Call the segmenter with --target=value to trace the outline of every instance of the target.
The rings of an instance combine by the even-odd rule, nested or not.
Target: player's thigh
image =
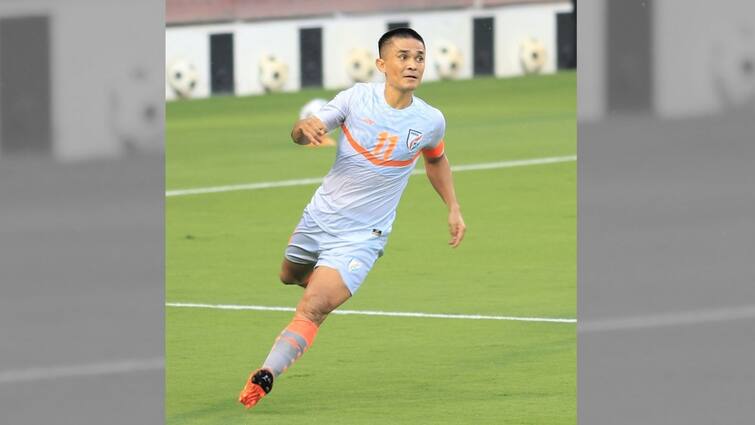
[[[284,253],[284,258],[281,265],[280,279],[283,283],[305,285],[308,277],[312,272],[317,261],[317,254],[324,232],[318,230],[305,214],[289,240]]]
[[[318,262],[318,267],[323,266],[327,266],[338,271],[340,275],[341,280],[352,295],[355,294],[364,282],[378,258],[382,255],[385,244],[383,240],[374,239],[350,244],[323,251],[319,257]]]
[[[351,293],[341,277],[340,272],[336,269],[326,266],[318,266],[313,272],[310,278],[302,298],[297,307],[297,312],[304,315],[319,324],[324,320],[325,316],[350,298]]]
[[[281,265],[280,276],[281,282],[294,284],[305,283],[314,269],[314,263],[296,263],[284,258]]]

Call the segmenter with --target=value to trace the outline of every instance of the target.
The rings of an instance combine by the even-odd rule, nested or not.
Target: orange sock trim
[[[299,315],[296,315],[286,329],[297,334],[301,335],[306,341],[309,348],[312,344],[318,331],[318,326],[313,322],[303,316]]]

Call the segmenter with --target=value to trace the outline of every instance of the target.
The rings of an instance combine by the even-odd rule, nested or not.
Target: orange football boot
[[[256,405],[259,401],[262,398],[272,390],[273,380],[274,378],[272,372],[266,369],[257,369],[251,374],[239,396],[239,402],[243,404],[247,409]]]

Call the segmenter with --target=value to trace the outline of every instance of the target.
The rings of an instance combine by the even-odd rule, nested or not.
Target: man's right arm
[[[294,126],[291,133],[291,137],[294,142],[301,145],[306,145],[311,144],[316,146],[321,144],[325,135],[328,132],[325,126],[316,116],[310,116],[310,117],[297,121]]]
[[[349,112],[351,98],[357,86],[352,87],[352,88],[342,91],[333,99],[324,106],[314,115],[302,120],[296,122],[291,133],[291,137],[295,143],[302,145],[309,145],[307,144],[320,145],[324,140],[324,136],[330,131],[342,124],[345,120]]]

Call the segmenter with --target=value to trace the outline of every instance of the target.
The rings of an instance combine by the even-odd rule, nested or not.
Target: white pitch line
[[[78,377],[120,374],[156,370],[160,370],[164,368],[164,362],[163,358],[148,358],[111,362],[95,363],[80,365],[57,366],[41,367],[23,369],[0,371],[0,384],[15,383]]]
[[[679,326],[703,324],[707,323],[748,319],[755,319],[755,305],[749,306],[679,312],[644,316],[585,321],[581,322],[578,328],[578,333],[594,333],[598,332],[632,330]]]
[[[358,310],[335,310],[330,314],[343,315],[355,315],[376,316],[399,317],[433,318],[448,319],[489,320],[536,322],[577,323],[577,319],[563,318],[521,317],[509,316],[478,315],[458,314],[445,314],[413,312],[362,311]],[[169,302],[165,305],[169,307],[186,308],[199,308],[225,310],[242,310],[294,312],[296,308],[288,307],[248,305],[210,304],[194,303]]]
[[[166,197],[193,195],[248,190],[255,190],[281,187],[298,186],[320,184],[323,180],[322,176],[309,178],[277,181],[250,183],[220,186],[197,188],[169,190],[164,193]],[[550,157],[483,163],[451,166],[451,170],[455,172],[507,168],[536,165],[540,165],[574,161],[578,158],[573,155],[569,156]],[[424,169],[417,169],[412,172],[412,175],[417,175],[424,174]]]

